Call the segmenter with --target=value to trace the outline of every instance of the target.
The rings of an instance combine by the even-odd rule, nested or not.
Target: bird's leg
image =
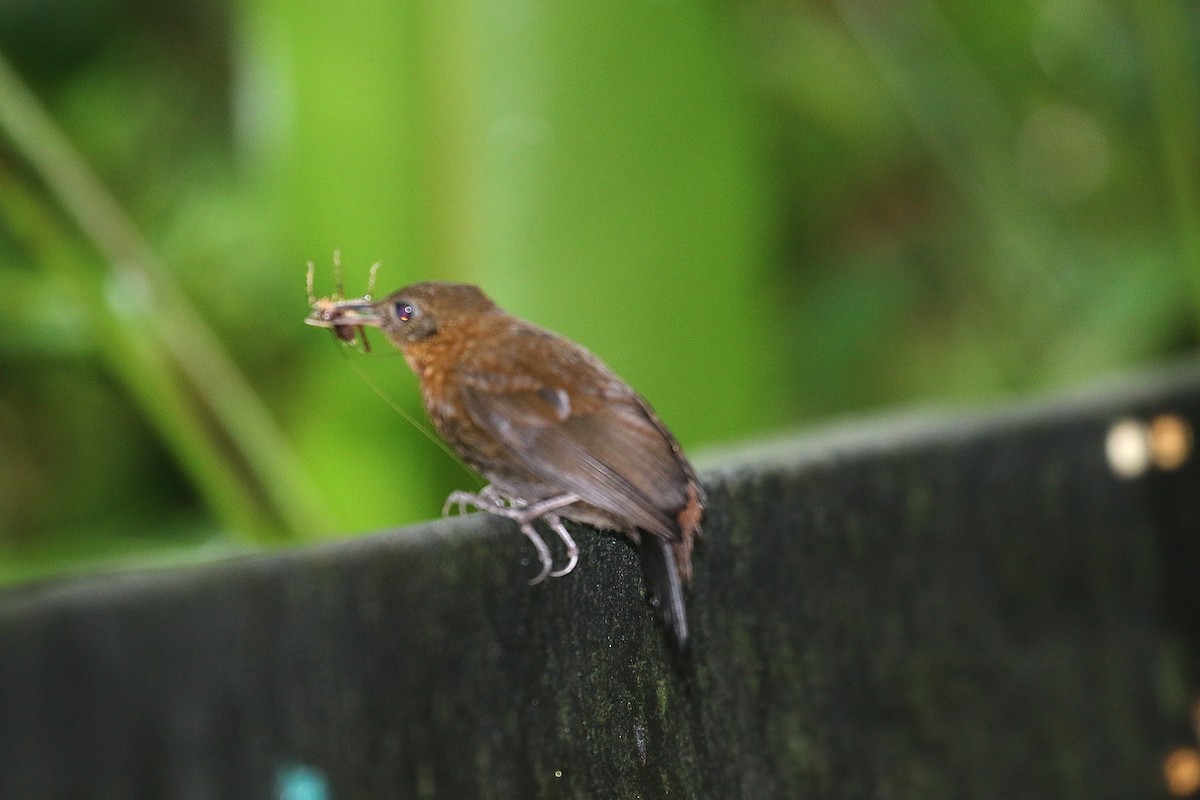
[[[571,572],[577,564],[579,555],[578,548],[573,539],[563,524],[561,519],[556,513],[546,513],[543,518],[547,524],[559,537],[567,548],[568,562],[563,568],[549,573],[550,577],[561,577]]]
[[[578,495],[571,493],[566,493],[552,497],[530,504],[522,503],[519,507],[509,510],[517,513],[512,518],[524,523],[548,516],[552,512],[575,503],[581,499]]]
[[[528,584],[535,585],[543,580],[552,571],[553,561],[549,548],[533,525],[533,518],[527,518],[524,512],[525,502],[504,497],[494,486],[489,484],[476,493],[458,490],[451,492],[444,504],[442,512],[446,517],[452,508],[457,506],[459,514],[463,514],[470,505],[480,511],[508,518],[518,523],[521,531],[535,547],[541,567],[540,571]]]
[[[443,516],[448,515],[450,509],[457,505],[459,513],[463,513],[468,505],[481,511],[510,519],[518,524],[522,533],[531,541],[537,551],[542,570],[529,583],[536,586],[548,575],[558,577],[569,573],[575,566],[578,560],[578,549],[572,538],[563,525],[560,517],[552,512],[579,501],[578,495],[567,493],[542,500],[531,504],[521,500],[504,496],[493,485],[487,485],[477,493],[454,491],[448,496],[443,508]],[[549,549],[532,523],[542,517],[567,546],[568,564],[561,570],[551,572],[553,564]]]

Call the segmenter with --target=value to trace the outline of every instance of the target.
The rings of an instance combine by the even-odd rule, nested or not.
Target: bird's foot
[[[487,485],[477,493],[454,491],[448,496],[443,508],[443,516],[447,516],[452,508],[456,507],[461,515],[468,507],[513,520],[518,524],[522,533],[530,540],[538,554],[541,570],[529,583],[535,586],[547,577],[560,577],[572,571],[578,562],[578,547],[555,511],[579,501],[578,495],[568,493],[548,498],[531,504],[519,499],[505,496],[492,485]],[[557,534],[567,548],[568,562],[561,570],[553,570],[553,562],[549,548],[532,523],[539,519],[544,519],[549,527]]]
[[[442,516],[447,518],[452,508],[456,508],[459,514],[465,514],[469,506],[481,511],[515,519],[510,512],[525,505],[523,501],[505,497],[493,486],[489,484],[476,493],[458,490],[451,492],[447,497],[442,509]]]

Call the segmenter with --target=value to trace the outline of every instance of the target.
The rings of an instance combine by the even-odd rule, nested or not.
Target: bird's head
[[[312,311],[305,321],[309,325],[333,329],[342,338],[348,338],[342,333],[372,326],[382,331],[397,348],[404,350],[408,345],[426,341],[445,332],[452,332],[480,315],[498,310],[494,303],[476,287],[471,285],[439,282],[424,282],[407,286],[378,301],[368,297],[336,301],[324,300],[314,303]]]

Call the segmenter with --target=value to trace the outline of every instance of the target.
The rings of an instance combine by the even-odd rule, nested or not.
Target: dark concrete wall
[[[1193,369],[1171,378],[986,417],[875,422],[722,457],[705,473],[711,504],[689,604],[694,631],[690,659],[673,656],[646,602],[633,550],[616,537],[579,529],[582,558],[575,574],[529,588],[531,548],[510,524],[478,515],[302,550],[171,571],[100,576],[11,590],[0,598],[0,798],[74,798],[1103,798],[1159,796],[1159,763],[1178,726],[1162,682],[1165,643],[1194,637],[1192,583],[1176,566],[1200,538],[1200,477],[1194,460],[1179,472],[1119,481],[1104,460],[1104,433],[1117,416],[1169,409],[1200,420],[1200,373]]]

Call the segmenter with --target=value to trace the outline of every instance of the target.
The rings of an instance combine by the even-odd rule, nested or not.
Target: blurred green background
[[[1064,385],[1194,348],[1200,304],[1197,61],[1200,16],[1192,3],[1061,0],[1035,3],[635,0],[582,4],[529,0],[352,0],[300,3],[277,0],[3,0],[0,12],[0,298],[0,582],[99,565],[181,559],[392,526],[434,515],[448,490],[480,485],[376,394],[375,389],[422,420],[414,378],[379,336],[372,354],[355,353],[305,325],[304,262],[316,261],[318,295],[333,293],[332,252],[341,250],[349,295],[364,293],[368,266],[380,260],[379,291],[433,277],[479,283],[504,307],[584,343],[640,389],[692,451],[844,414],[899,404],[979,405]]]

